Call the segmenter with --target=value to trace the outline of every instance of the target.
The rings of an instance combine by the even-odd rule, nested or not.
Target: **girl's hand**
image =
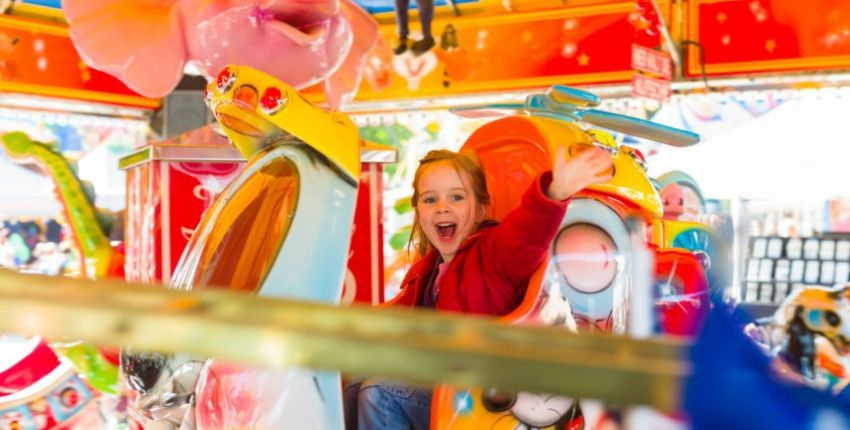
[[[613,158],[609,152],[597,147],[592,147],[583,151],[570,159],[565,159],[566,150],[564,146],[560,147],[553,163],[553,179],[546,193],[550,199],[558,201],[564,200],[590,185],[600,183],[608,180],[614,175]]]

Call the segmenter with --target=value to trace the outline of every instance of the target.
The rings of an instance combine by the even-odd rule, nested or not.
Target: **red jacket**
[[[545,258],[566,212],[568,200],[559,202],[551,200],[543,193],[551,182],[551,172],[546,172],[536,179],[523,196],[521,205],[509,213],[498,225],[480,230],[466,239],[461,245],[442,277],[436,305],[437,310],[479,314],[502,315],[509,313],[521,303],[531,276]],[[432,250],[411,267],[401,284],[401,292],[390,304],[412,307],[416,305],[440,258],[438,250]]]

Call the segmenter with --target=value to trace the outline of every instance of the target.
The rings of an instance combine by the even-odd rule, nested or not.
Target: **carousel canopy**
[[[767,199],[784,201],[795,200],[822,200],[842,196],[850,196],[850,143],[850,122],[847,118],[850,111],[850,98],[820,95],[789,100],[754,119],[735,123],[723,130],[717,130],[701,143],[691,148],[661,148],[657,154],[649,159],[650,174],[654,177],[671,170],[683,170],[695,178],[705,195],[710,198],[724,198]]]

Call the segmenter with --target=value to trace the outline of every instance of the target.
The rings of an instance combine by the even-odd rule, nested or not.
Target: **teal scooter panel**
[[[308,300],[329,303],[338,303],[341,296],[344,275],[352,230],[357,187],[337,174],[327,165],[299,148],[284,145],[273,149],[263,158],[286,157],[294,161],[301,177],[298,205],[286,240],[259,291],[260,296]]]
[[[237,177],[225,188],[205,215],[183,255],[172,279],[173,287],[186,290],[198,288],[219,288],[252,292],[264,297],[338,303],[340,299],[353,219],[357,188],[312,148],[297,142],[272,145],[256,154]],[[200,360],[180,355],[124,354],[136,367],[129,369],[137,392],[135,405],[149,419],[164,417],[173,422],[187,410],[194,414],[197,428],[288,428],[343,429],[340,373],[295,368],[284,371],[251,369],[211,360]],[[245,345],[256,350],[261,353],[260,345]]]

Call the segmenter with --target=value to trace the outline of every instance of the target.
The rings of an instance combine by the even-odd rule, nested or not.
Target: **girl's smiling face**
[[[460,174],[449,161],[440,161],[428,166],[417,183],[418,195],[416,210],[421,228],[429,242],[438,250],[444,262],[449,262],[453,258],[462,242],[473,232],[484,217],[484,207],[478,204],[468,178]]]

